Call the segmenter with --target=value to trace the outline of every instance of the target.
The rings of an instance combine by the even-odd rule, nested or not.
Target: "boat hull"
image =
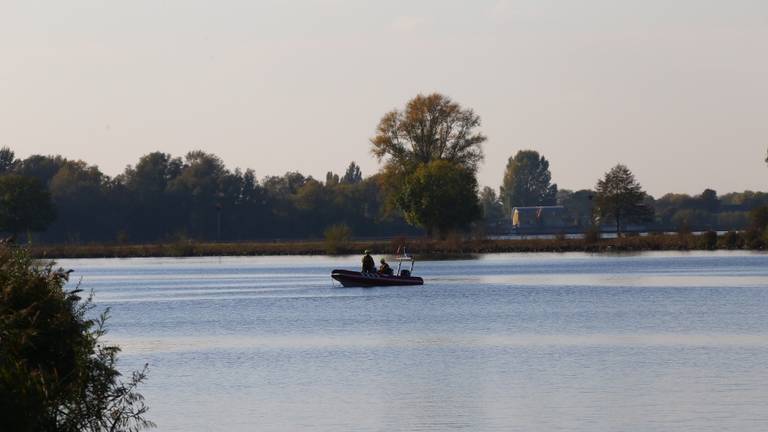
[[[387,286],[402,286],[423,285],[423,281],[422,277],[385,275],[374,273],[365,273],[361,272],[337,269],[332,271],[331,276],[333,279],[339,282],[345,287],[364,287]]]

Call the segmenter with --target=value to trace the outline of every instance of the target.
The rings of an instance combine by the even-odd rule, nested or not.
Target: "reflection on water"
[[[256,349],[263,350],[302,350],[315,349],[338,350],[355,350],[441,348],[462,349],[495,348],[537,346],[623,346],[718,347],[741,346],[765,347],[768,343],[765,335],[726,334],[630,334],[548,335],[487,335],[456,337],[446,337],[428,336],[405,338],[397,338],[389,336],[367,337],[325,337],[321,336],[303,337],[260,337],[256,338],[234,337],[212,337],[206,338],[186,337],[164,338],[110,338],[109,342],[118,344],[127,352],[139,354],[154,354],[176,352],[183,352]]]
[[[123,346],[122,365],[128,371],[150,362],[150,378],[143,392],[151,404],[151,417],[163,431],[201,430],[266,431],[376,431],[389,430],[552,431],[674,430],[679,431],[768,431],[768,254],[722,253],[654,253],[629,256],[573,254],[489,255],[473,261],[418,262],[415,271],[426,278],[424,287],[356,289],[334,288],[328,276],[331,268],[356,266],[359,258],[289,257],[98,260],[69,260],[61,264],[76,269],[86,289],[94,288],[99,307],[112,306],[109,339]]]

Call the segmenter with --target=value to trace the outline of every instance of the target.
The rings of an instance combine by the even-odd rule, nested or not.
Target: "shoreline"
[[[352,241],[332,244],[325,241],[216,243],[190,241],[150,244],[45,244],[28,246],[34,258],[58,259],[87,258],[191,257],[214,256],[349,255],[359,254],[366,249],[373,249],[376,253],[393,254],[403,243],[410,254],[426,257],[452,257],[491,253],[570,252],[620,252],[710,250],[750,250],[739,241],[740,235],[735,238],[726,234],[718,236],[712,235],[671,234],[657,234],[645,236],[636,236],[588,241],[584,239],[543,239],[467,240],[453,239],[441,240],[419,239],[402,239],[363,241]]]

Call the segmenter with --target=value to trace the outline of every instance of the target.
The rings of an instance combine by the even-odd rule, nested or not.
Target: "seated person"
[[[393,275],[393,271],[391,267],[387,264],[384,258],[383,257],[380,261],[381,264],[378,271],[380,274],[389,275]]]
[[[376,271],[375,263],[373,259],[370,254],[371,250],[365,250],[365,255],[362,259],[362,272],[371,272],[371,273]]]

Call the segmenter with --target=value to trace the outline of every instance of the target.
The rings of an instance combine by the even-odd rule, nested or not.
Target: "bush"
[[[601,237],[601,233],[599,227],[595,225],[591,225],[584,233],[584,239],[585,243],[590,244],[597,243]]]
[[[718,239],[717,232],[710,230],[703,233],[700,237],[700,241],[703,248],[710,250],[715,250],[717,247]]]
[[[757,232],[761,232],[768,228],[768,206],[762,206],[752,210],[750,213],[750,229],[751,229]]]
[[[349,249],[350,245],[351,235],[352,233],[350,228],[344,224],[338,224],[327,228],[324,232],[325,240],[325,249],[327,254],[337,254]]]
[[[741,249],[744,245],[744,241],[742,237],[738,233],[734,231],[729,231],[724,234],[720,240],[720,244],[727,249]]]
[[[97,319],[86,319],[87,312],[92,309],[91,297],[81,300],[79,288],[68,292],[64,289],[69,273],[53,267],[53,263],[41,265],[32,260],[26,250],[0,244],[0,360],[0,431],[134,431],[155,426],[143,417],[148,409],[135,389],[146,378],[146,369],[134,373],[127,382],[121,381],[116,366],[119,347],[101,343],[100,339],[106,332],[107,311]]]
[[[747,230],[744,234],[744,238],[745,246],[749,249],[764,249],[766,245],[763,235],[763,231],[753,227]]]

